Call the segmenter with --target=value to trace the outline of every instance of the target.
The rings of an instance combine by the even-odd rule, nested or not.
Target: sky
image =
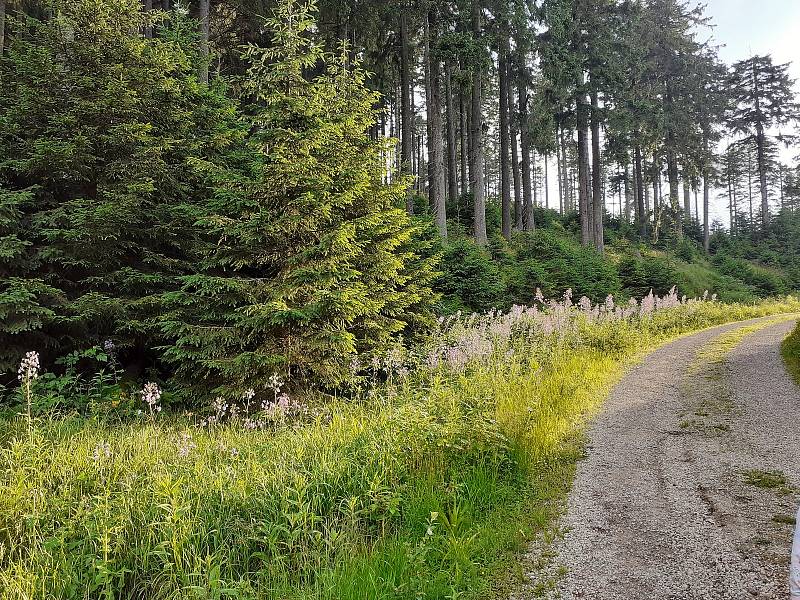
[[[699,32],[699,38],[703,40],[713,37],[713,42],[720,46],[719,51],[720,57],[729,64],[756,54],[772,54],[775,61],[779,63],[792,63],[790,70],[792,77],[797,80],[794,87],[800,95],[800,0],[702,0],[706,7],[706,13],[711,19],[712,28]],[[712,218],[717,218],[727,224],[729,220],[725,201],[713,201]],[[788,162],[796,151],[787,150],[782,159]]]

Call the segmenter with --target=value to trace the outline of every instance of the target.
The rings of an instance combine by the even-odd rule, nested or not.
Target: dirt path
[[[563,535],[551,544],[538,543],[532,558],[536,567],[529,587],[516,598],[706,600],[785,599],[793,517],[800,487],[800,391],[785,372],[779,352],[780,343],[794,322],[763,324],[731,325],[681,339],[658,350],[617,385],[603,411],[589,429],[588,458],[580,463],[561,528]]]

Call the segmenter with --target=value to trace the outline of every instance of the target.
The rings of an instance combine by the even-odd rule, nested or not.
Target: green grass
[[[709,261],[702,259],[689,263],[676,259],[673,264],[678,276],[677,282],[680,291],[690,297],[701,297],[705,291],[717,294],[719,299],[724,302],[750,302],[756,299],[755,289],[738,279],[722,274],[715,270]]]
[[[784,473],[777,471],[747,470],[743,473],[744,479],[747,484],[761,489],[774,491],[780,495],[788,495],[793,493],[794,489],[789,483],[788,479]]]
[[[786,338],[782,344],[782,353],[787,369],[794,379],[800,386],[800,324],[798,324],[791,334]]]
[[[330,401],[314,423],[254,433],[234,424],[198,429],[192,417],[173,416],[149,421],[40,417],[31,428],[19,417],[0,421],[0,595],[1,599],[44,598],[199,598],[351,599],[482,598],[505,595],[513,582],[514,563],[532,535],[547,528],[561,509],[581,450],[581,429],[625,370],[647,350],[675,336],[729,321],[800,310],[800,303],[794,300],[754,305],[695,304],[660,312],[643,320],[591,324],[578,319],[563,339],[517,334],[486,358],[460,371],[421,371],[354,401]],[[194,446],[181,456],[188,434]]]

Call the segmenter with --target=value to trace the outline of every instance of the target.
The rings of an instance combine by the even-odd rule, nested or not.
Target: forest
[[[0,0],[0,598],[509,598],[527,546],[556,523],[583,455],[586,429],[628,370],[647,353],[690,333],[754,318],[777,328],[800,309],[800,104],[790,65],[759,54],[726,65],[704,4],[682,0]],[[795,336],[782,344],[790,373],[800,360]]]

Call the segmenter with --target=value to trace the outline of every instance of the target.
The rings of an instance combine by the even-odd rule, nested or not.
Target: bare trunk
[[[201,83],[209,84],[209,74],[210,52],[209,48],[210,28],[210,0],[199,0],[200,45],[200,58],[199,79]]]
[[[544,155],[544,184],[545,204],[545,208],[549,209],[549,182],[548,171],[549,153],[545,152]]]
[[[710,249],[710,232],[709,215],[710,193],[710,178],[707,167],[704,171],[703,182],[703,229],[704,233],[703,236],[705,253],[708,253]]]
[[[577,131],[578,143],[577,147],[578,157],[578,199],[581,227],[581,241],[584,246],[592,245],[594,241],[594,230],[593,223],[594,217],[591,199],[589,156],[589,107],[586,101],[585,92],[579,90],[576,95],[577,117]],[[583,87],[583,81],[579,87]]]
[[[474,198],[474,233],[476,241],[479,245],[487,244],[485,205],[483,167],[484,169],[483,138],[482,87],[482,76],[480,67],[475,67],[473,73],[472,114],[472,172],[473,177],[472,186]],[[479,42],[481,35],[481,5],[480,0],[473,0],[472,7],[472,28],[475,41]]]
[[[634,176],[636,181],[635,196],[637,219],[637,224],[640,236],[644,239],[647,235],[647,217],[648,211],[645,205],[645,186],[643,176],[643,165],[641,147],[637,144],[634,149]]]
[[[598,97],[597,92],[593,92],[591,98],[592,165],[592,198],[593,220],[593,235],[595,247],[600,253],[604,253],[604,200],[602,186],[602,169],[600,145],[600,123]]]
[[[468,192],[469,184],[467,174],[467,158],[468,152],[467,137],[468,133],[467,120],[467,114],[466,110],[463,90],[459,95],[460,139],[460,158],[461,184],[460,191],[463,196]]]
[[[523,214],[522,199],[521,168],[519,160],[519,155],[517,117],[518,113],[516,107],[513,83],[513,79],[509,74],[508,88],[509,94],[509,104],[511,132],[510,143],[511,141],[511,161],[512,177],[514,188],[514,228],[519,231],[523,230]]]
[[[682,182],[683,188],[683,199],[684,219],[688,225],[691,221],[691,202],[690,183],[687,175],[684,169],[684,174]]]
[[[766,232],[769,227],[770,216],[769,211],[767,180],[767,171],[765,151],[765,134],[763,126],[763,117],[761,109],[760,90],[759,85],[757,61],[753,60],[753,72],[754,92],[756,116],[756,131],[757,155],[761,196],[761,204],[762,230]]]
[[[401,80],[400,84],[401,102],[401,174],[406,175],[413,175],[414,160],[413,131],[413,118],[411,106],[411,84],[410,43],[406,12],[402,10],[400,16],[400,28]],[[410,186],[406,198],[406,210],[409,215],[414,215],[413,197]]]
[[[446,94],[446,115],[447,143],[447,156],[448,194],[451,202],[457,203],[459,194],[458,189],[458,173],[457,158],[456,135],[455,112],[453,95],[450,72],[450,65],[447,65],[445,74]]]
[[[520,134],[522,165],[523,229],[527,231],[535,229],[532,192],[531,158],[530,135],[528,117],[528,103],[527,80],[525,74],[524,57],[520,59],[522,64],[519,71],[518,88],[518,114],[520,126]]]
[[[148,23],[144,29],[144,37],[150,39],[153,37],[153,27],[151,23]],[[150,13],[153,9],[153,0],[144,0],[144,11]],[[153,15],[148,15],[148,19]]]
[[[3,53],[5,45],[5,32],[6,10],[6,0],[0,0],[0,56]]]
[[[562,160],[561,156],[562,138],[560,134],[560,127],[556,134],[556,149],[557,169],[557,173],[559,197],[559,210],[560,214],[564,215],[564,176],[562,170]]]
[[[508,73],[508,40],[505,26],[501,26],[499,59],[498,63],[500,100],[499,98],[500,173],[502,234],[506,239],[510,239],[512,226],[511,213],[511,178],[509,154],[509,142],[510,136],[508,100],[509,96]]]
[[[426,85],[426,107],[429,126],[428,144],[429,198],[433,208],[436,226],[442,237],[447,238],[447,229],[445,191],[444,147],[442,135],[441,94],[440,67],[439,61],[433,59],[430,49],[438,28],[436,9],[432,8],[425,17],[425,57]]]
[[[758,156],[757,154],[759,177],[760,182],[762,231],[768,231],[770,223],[770,217],[768,195],[766,158],[765,153],[765,134],[760,122],[757,126],[757,146]]]

